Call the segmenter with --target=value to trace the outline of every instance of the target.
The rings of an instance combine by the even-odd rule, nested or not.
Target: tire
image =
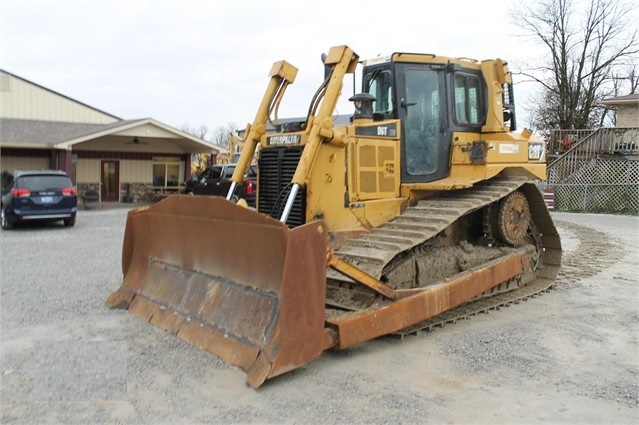
[[[3,208],[0,213],[0,218],[1,226],[3,230],[9,230],[13,228],[13,225],[8,218]]]
[[[73,218],[63,220],[65,227],[72,227],[75,225],[76,219],[75,217]]]

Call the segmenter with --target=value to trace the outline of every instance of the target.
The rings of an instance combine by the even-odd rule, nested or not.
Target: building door
[[[104,202],[115,202],[119,201],[120,190],[119,187],[119,162],[112,160],[103,160],[101,163],[101,200]]]

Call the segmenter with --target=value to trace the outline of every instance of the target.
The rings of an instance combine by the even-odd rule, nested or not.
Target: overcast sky
[[[397,51],[430,53],[479,59],[504,58],[513,65],[539,57],[539,47],[529,39],[516,36],[519,32],[510,19],[509,9],[529,0],[457,0],[430,2],[415,0],[369,1],[243,0],[155,0],[70,1],[0,0],[0,68],[81,102],[124,119],[153,118],[174,128],[207,126],[210,130],[231,124],[241,128],[252,121],[267,84],[271,64],[285,59],[299,69],[295,84],[288,89],[279,117],[303,116],[324,74],[320,56],[332,46],[347,44],[363,59]],[[526,103],[530,84],[517,84],[515,90],[520,129],[527,125]],[[351,114],[352,108],[346,100],[339,103],[338,113]],[[343,98],[347,99],[353,91],[351,83],[345,85]]]

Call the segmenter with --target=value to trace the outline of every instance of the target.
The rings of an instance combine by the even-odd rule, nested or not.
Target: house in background
[[[615,127],[552,130],[549,145],[547,173],[548,177],[546,185],[555,192],[555,208],[560,211],[579,211],[595,213],[625,213],[635,215],[639,213],[639,94],[631,94],[623,96],[602,100],[601,104],[615,110]]]
[[[635,127],[639,126],[639,93],[635,93],[628,95],[602,100],[601,103],[615,110],[615,127]]]
[[[150,118],[125,120],[82,103],[0,69],[0,169],[57,169],[65,171],[72,179],[80,195],[91,189],[99,191],[102,201],[118,202],[132,197],[133,202],[150,201],[172,193],[178,193],[183,185],[191,176],[191,154],[206,153],[213,156],[227,151],[221,148]]]

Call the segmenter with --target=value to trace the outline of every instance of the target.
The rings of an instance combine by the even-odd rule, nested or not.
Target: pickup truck
[[[190,181],[186,182],[184,193],[191,195],[205,195],[226,197],[232,182],[231,178],[236,167],[236,164],[217,164],[208,167],[198,175],[193,177]],[[243,197],[251,207],[255,207],[257,176],[257,165],[251,165],[243,183],[237,185],[234,196],[234,202]]]

